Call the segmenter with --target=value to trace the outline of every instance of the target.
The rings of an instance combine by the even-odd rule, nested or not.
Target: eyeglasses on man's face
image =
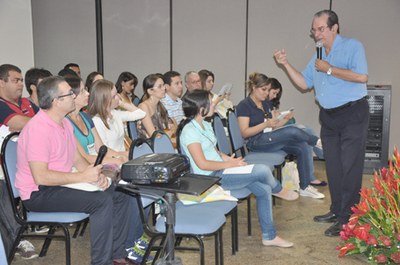
[[[57,96],[56,99],[60,99],[66,97],[75,95],[73,91],[71,90],[66,94]]]
[[[329,27],[327,26],[323,26],[319,27],[315,29],[314,28],[310,29],[310,33],[313,35],[315,35],[318,31],[318,33],[322,33],[326,30],[324,29],[329,29]]]

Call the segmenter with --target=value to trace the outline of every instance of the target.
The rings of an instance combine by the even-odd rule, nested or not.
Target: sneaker
[[[127,253],[127,258],[132,261],[140,264],[142,261],[147,248],[148,248],[149,241],[147,237],[143,235],[138,239],[136,240],[134,246],[130,248],[126,249]],[[146,263],[152,263],[152,262],[154,258],[153,257],[149,255],[147,259]]]
[[[17,248],[16,255],[18,255],[23,259],[27,260],[35,258],[39,257],[37,256],[39,255],[35,253],[35,249],[33,245],[28,241],[26,240],[21,240]]]
[[[310,197],[316,199],[320,199],[325,198],[325,195],[321,193],[316,189],[310,185],[304,189],[300,189],[299,194],[304,197]]]
[[[47,226],[33,226],[32,228],[32,232],[39,234],[46,233],[49,231],[49,227]]]

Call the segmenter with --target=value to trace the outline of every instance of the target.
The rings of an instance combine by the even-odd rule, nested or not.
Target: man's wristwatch
[[[326,73],[328,74],[326,75],[331,75],[332,73],[332,67],[329,67]]]

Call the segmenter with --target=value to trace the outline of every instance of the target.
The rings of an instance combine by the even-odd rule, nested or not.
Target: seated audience
[[[194,90],[198,90],[201,89],[201,82],[200,77],[198,73],[194,71],[190,71],[185,74],[185,86],[187,90],[186,92],[190,92]]]
[[[279,109],[281,96],[283,91],[281,83],[277,79],[273,78],[269,78],[270,86],[268,96],[268,100],[270,100],[274,109],[277,110]],[[317,136],[314,131],[310,128],[300,124],[296,124],[294,117],[288,121],[285,125],[286,126],[292,125],[302,129],[306,132],[312,135]],[[315,177],[314,166],[310,165],[311,170],[312,170],[310,178],[310,184],[314,186],[326,186],[327,182],[319,180]],[[319,158],[323,159],[323,150],[317,146],[309,146],[310,150],[314,152]],[[312,159],[308,161],[313,162]]]
[[[38,107],[27,99],[22,97],[23,87],[24,85],[21,70],[16,66],[9,64],[0,65],[0,126],[4,125],[8,126],[10,131],[20,131],[25,125],[38,111]]]
[[[90,214],[91,264],[101,265],[120,264],[126,264],[124,244],[128,233],[129,225],[132,221],[131,201],[130,196],[115,190],[115,186],[109,183],[106,177],[101,172],[101,165],[95,166],[89,165],[77,150],[72,126],[64,116],[75,109],[74,99],[75,95],[63,78],[59,77],[48,77],[39,84],[38,89],[39,105],[41,109],[22,130],[18,140],[17,169],[15,185],[20,194],[22,202],[28,211],[43,212],[84,212]],[[63,185],[76,183],[89,182],[98,186],[101,191],[90,192],[63,187]],[[77,172],[72,172],[74,167]]]
[[[119,76],[117,81],[115,85],[118,93],[122,101],[129,104],[133,104],[134,102],[138,103],[140,99],[134,94],[135,89],[138,83],[138,81],[137,77],[133,74],[129,72],[122,72]],[[137,105],[139,104],[135,104],[133,105]]]
[[[96,128],[101,139],[106,146],[118,152],[128,151],[127,150],[124,144],[124,140],[125,132],[123,123],[129,121],[135,121],[145,117],[146,113],[132,104],[122,102],[113,83],[107,80],[98,80],[93,84],[89,98],[89,103],[87,109],[88,113],[91,115]],[[116,110],[117,106],[126,110],[127,111]]]
[[[320,199],[326,197],[310,184],[310,180],[313,170],[313,161],[312,153],[309,146],[321,145],[318,137],[308,134],[303,130],[293,126],[283,126],[287,121],[293,117],[293,113],[290,113],[282,119],[277,118],[278,113],[272,110],[272,105],[268,98],[270,83],[267,77],[263,74],[258,73],[254,73],[249,76],[248,84],[249,96],[240,102],[236,109],[240,128],[242,136],[247,140],[247,146],[249,150],[256,152],[272,152],[282,150],[289,154],[296,155],[300,181],[300,195]]]
[[[71,112],[66,116],[73,126],[75,138],[79,144],[77,146],[78,150],[83,157],[91,163],[94,163],[97,157],[97,153],[99,149],[103,144],[103,143],[94,125],[92,118],[86,112],[80,111],[88,105],[89,94],[85,88],[81,79],[75,76],[67,76],[65,79],[72,89],[75,95],[75,110]],[[120,165],[128,160],[127,152],[119,152],[115,151],[111,148],[109,148],[103,161],[103,163],[107,163]]]
[[[103,75],[101,73],[94,71],[89,74],[86,79],[85,86],[88,92],[90,92],[92,86],[95,81],[99,80],[104,79]]]
[[[78,64],[74,63],[69,63],[63,67],[65,68],[63,69],[69,69],[75,72],[77,76],[78,75],[80,78],[81,76],[80,66]]]
[[[199,75],[201,80],[202,89],[203,89],[210,92],[213,98],[212,100],[214,105],[216,106],[215,109],[223,121],[224,124],[226,124],[226,118],[227,120],[226,114],[228,110],[229,109],[233,109],[233,103],[229,100],[230,92],[223,95],[219,95],[212,92],[212,90],[214,86],[215,79],[214,74],[210,71],[204,69],[204,70],[199,71]]]
[[[153,133],[157,130],[164,130],[169,136],[174,143],[175,141],[176,124],[170,117],[169,119],[168,113],[164,106],[160,100],[165,97],[165,88],[162,74],[156,73],[158,74],[151,74],[145,77],[143,81],[143,89],[144,93],[142,102],[139,105],[139,109],[140,108],[147,113],[146,117],[142,120],[141,124],[138,124],[138,133],[139,137],[145,139],[151,137]]]
[[[8,126],[10,131],[20,131],[25,125],[36,113],[39,109],[36,105],[31,103],[27,98],[22,98],[23,84],[23,80],[21,71],[17,66],[9,64],[0,65],[0,126]],[[35,252],[35,248],[28,240],[21,240],[17,247],[16,255],[18,255],[23,259],[30,259],[37,258],[38,254]],[[0,178],[2,189],[3,191],[8,192],[3,183],[4,174],[1,166],[0,168]],[[34,232],[48,232],[48,227],[34,227]],[[10,229],[14,229],[10,234],[15,232],[18,228],[14,222],[10,221]],[[0,145],[3,143],[0,137]],[[7,202],[0,202],[1,204]]]
[[[169,71],[164,74],[163,77],[165,85],[166,90],[166,94],[165,98],[161,99],[161,101],[168,112],[169,117],[175,120],[178,125],[184,117],[182,106],[182,102],[181,98],[183,91],[183,86],[181,77],[179,73],[174,71]]]
[[[267,166],[259,164],[253,165],[250,173],[241,173],[237,174],[224,172],[225,169],[245,166],[246,164],[243,158],[236,158],[233,156],[228,156],[216,150],[216,138],[211,125],[205,121],[205,117],[212,117],[214,110],[211,101],[211,96],[208,91],[201,90],[197,90],[186,94],[183,98],[183,107],[185,115],[188,118],[180,124],[179,131],[181,131],[179,142],[180,146],[185,154],[189,157],[193,172],[197,174],[217,176],[221,178],[220,182],[222,187],[227,190],[234,189],[247,188],[256,196],[258,217],[262,232],[262,242],[264,246],[292,247],[293,243],[278,237],[273,223],[272,208],[272,199],[271,194],[287,200],[294,200],[298,198],[298,194],[296,192],[283,189],[279,182],[274,178],[270,170]]]
[[[37,91],[37,87],[41,80],[42,80],[47,77],[52,76],[51,72],[42,68],[43,69],[35,68],[30,68],[25,74],[25,85],[30,97],[28,98],[31,103],[37,106],[39,105],[38,100]]]

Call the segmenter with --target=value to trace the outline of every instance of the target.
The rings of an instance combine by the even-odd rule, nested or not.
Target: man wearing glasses
[[[66,81],[61,77],[47,77],[38,86],[39,105],[41,109],[26,125],[21,132],[18,140],[17,159],[17,169],[15,186],[19,191],[24,206],[30,211],[43,212],[84,212],[90,215],[91,264],[101,265],[118,264],[127,264],[124,245],[132,219],[131,201],[129,196],[123,193],[115,191],[115,185],[111,184],[101,172],[101,165],[96,166],[90,165],[80,154],[77,149],[72,124],[64,117],[75,109],[75,95]],[[91,192],[82,190],[64,187],[64,185],[72,184],[81,182],[90,183],[98,187],[98,191]]]
[[[275,51],[274,56],[278,64],[283,66],[291,80],[303,90],[315,89],[316,98],[320,106],[321,137],[326,161],[326,167],[331,197],[331,205],[330,210],[327,214],[313,217],[315,222],[333,222],[332,226],[325,231],[325,236],[338,236],[342,225],[348,222],[352,206],[359,202],[359,192],[361,187],[364,162],[365,145],[367,134],[369,115],[369,107],[366,99],[368,75],[367,62],[363,45],[357,40],[339,35],[339,23],[337,14],[329,10],[322,10],[315,14],[312,23],[311,33],[315,41],[323,44],[322,51],[322,58],[318,59],[316,52],[302,73],[300,72],[289,63],[284,49]]]
[[[39,109],[35,105],[31,104],[27,98],[22,98],[23,86],[24,86],[22,74],[20,69],[16,66],[9,64],[0,65],[0,126],[4,124],[4,125],[8,126],[11,131],[20,131],[29,120],[37,113]]]

